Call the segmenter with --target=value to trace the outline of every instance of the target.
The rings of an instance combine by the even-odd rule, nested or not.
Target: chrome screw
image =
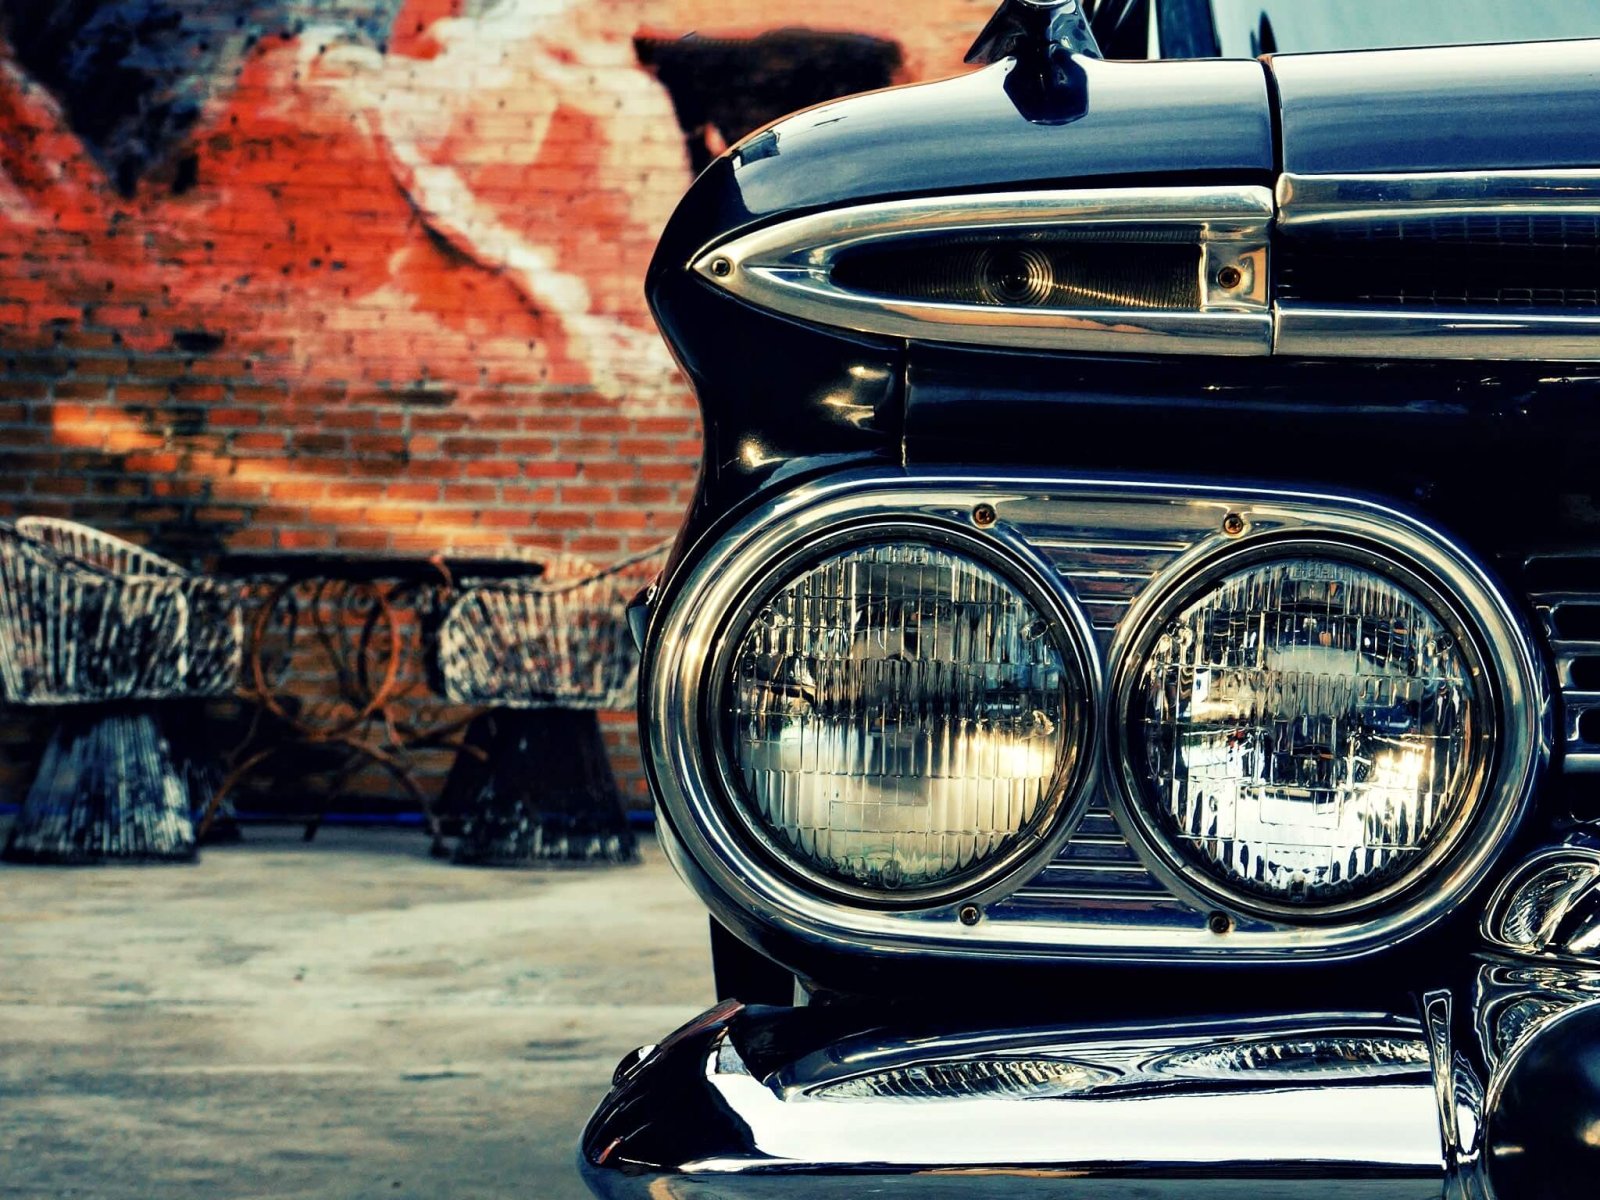
[[[991,528],[998,522],[998,514],[992,505],[984,503],[975,507],[972,514],[973,523],[979,528]]]
[[[1220,911],[1215,911],[1208,916],[1207,925],[1210,932],[1217,936],[1225,936],[1233,930],[1233,921],[1227,914]]]
[[[725,257],[717,257],[710,265],[711,273],[718,278],[726,278],[733,273],[733,265],[731,260]]]
[[[1223,519],[1222,530],[1228,537],[1237,537],[1244,533],[1246,526],[1246,520],[1240,513],[1230,513]]]
[[[981,910],[977,905],[968,904],[961,907],[958,913],[958,918],[963,925],[970,927],[979,923],[982,915]]]
[[[1239,287],[1243,281],[1243,274],[1237,266],[1226,266],[1217,272],[1216,280],[1219,286],[1225,290],[1233,290]]]

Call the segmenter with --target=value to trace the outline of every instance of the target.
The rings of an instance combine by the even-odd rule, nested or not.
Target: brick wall
[[[699,446],[695,409],[650,325],[639,288],[656,236],[698,162],[761,121],[837,91],[954,72],[993,0],[400,0],[7,0],[0,18],[0,516],[37,513],[76,517],[202,565],[229,549],[304,548],[398,551],[568,549],[603,561],[669,538],[693,486]],[[37,744],[36,727],[15,712],[0,720],[0,800],[13,792]],[[639,795],[636,753],[627,719],[608,720],[629,789]]]

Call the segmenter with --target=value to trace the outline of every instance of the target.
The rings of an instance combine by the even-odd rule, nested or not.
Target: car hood
[[[1082,114],[1057,124],[1027,119],[1007,91],[1010,60],[955,78],[852,97],[798,113],[750,136],[706,170],[667,232],[656,269],[678,270],[708,242],[775,217],[833,206],[944,192],[1114,184],[1224,182],[1270,184],[1278,171],[1306,175],[1600,167],[1600,39],[1507,45],[1272,56],[1265,59],[1150,62],[1079,60],[1085,97]]]
[[[1600,164],[1600,39],[1525,44],[1276,56],[1264,60],[1278,95],[1282,169],[1291,174],[1374,174],[1593,167]]]

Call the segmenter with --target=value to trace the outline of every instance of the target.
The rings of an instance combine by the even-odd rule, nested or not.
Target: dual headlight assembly
[[[766,563],[757,549],[715,570],[679,661],[680,702],[680,767],[705,783],[690,789],[697,840],[732,877],[770,873],[788,891],[845,907],[925,913],[1007,890],[1039,871],[1100,790],[1150,872],[1200,907],[1287,927],[1361,921],[1427,891],[1473,883],[1464,866],[1507,836],[1527,789],[1505,783],[1527,775],[1538,739],[1507,705],[1528,703],[1532,660],[1502,645],[1510,630],[1419,556],[1363,536],[1283,527],[1265,535],[1197,540],[1170,568],[1134,589],[1114,637],[1100,640],[1069,586],[1037,555],[996,531],[937,520],[847,519],[807,540],[780,540]]]

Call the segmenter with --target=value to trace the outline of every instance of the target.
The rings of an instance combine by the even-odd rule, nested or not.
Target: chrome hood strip
[[[1284,174],[1276,187],[1277,226],[1288,229],[1442,216],[1600,215],[1600,171],[1558,170],[1535,173],[1523,171],[1394,175],[1369,174],[1324,176]]]
[[[1275,300],[1270,287],[1273,227],[1298,236],[1411,219],[1600,217],[1600,170],[1562,170],[1380,175],[1282,175],[1274,191],[1255,186],[1056,190],[945,196],[869,204],[799,216],[702,248],[686,266],[708,283],[760,308],[810,323],[899,340],[1083,353],[1562,362],[1600,361],[1600,311],[1459,306],[1340,305]],[[1171,309],[1034,307],[936,301],[861,291],[833,278],[840,257],[854,250],[943,234],[1032,237],[1048,230],[1100,228],[1188,231],[1199,254],[1200,287],[1196,307]]]

